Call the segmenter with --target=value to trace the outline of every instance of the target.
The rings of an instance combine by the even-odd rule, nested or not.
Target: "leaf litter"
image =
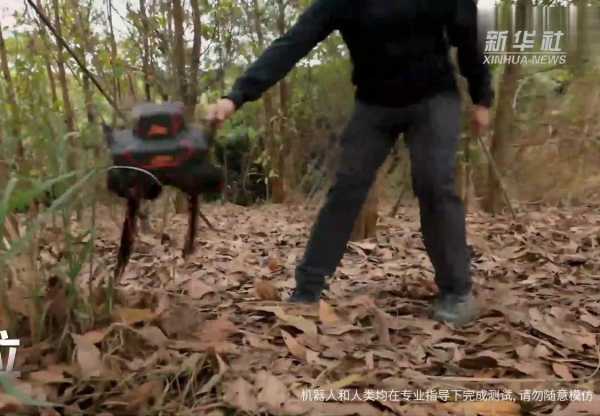
[[[184,261],[180,256],[177,237],[184,235],[185,221],[176,215],[165,230],[169,240],[149,233],[138,240],[126,274],[117,291],[117,303],[109,320],[69,334],[51,334],[44,343],[25,342],[16,362],[23,376],[10,384],[20,392],[16,397],[2,384],[0,413],[59,415],[227,415],[236,410],[240,414],[307,415],[600,415],[600,345],[600,213],[589,208],[549,209],[512,218],[470,213],[468,223],[475,288],[484,310],[478,323],[459,329],[429,320],[428,307],[436,291],[420,235],[416,208],[405,207],[393,218],[382,218],[377,239],[351,243],[319,306],[291,305],[282,302],[294,286],[293,270],[302,253],[314,214],[286,206],[265,205],[247,210],[237,206],[213,204],[205,208],[220,232],[201,229],[196,253]],[[82,272],[78,278],[81,288],[98,287],[111,271],[118,241],[114,223],[98,221],[96,273]],[[512,392],[513,400],[415,400],[416,392],[450,390]],[[595,392],[591,402],[568,399],[525,401],[521,395],[532,390],[579,390]],[[64,289],[53,281],[46,299],[49,312],[58,320],[69,316]],[[349,393],[350,397],[334,396],[306,401],[307,394],[331,389]],[[56,257],[57,248],[49,244],[41,250],[40,263]],[[54,404],[45,407],[28,404],[24,397]],[[14,308],[25,319],[30,307]],[[380,391],[397,392],[399,398]]]

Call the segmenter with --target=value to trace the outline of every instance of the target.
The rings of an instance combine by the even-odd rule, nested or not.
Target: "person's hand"
[[[480,136],[484,134],[489,127],[490,123],[490,112],[489,108],[482,106],[478,105],[474,105],[472,109],[471,118],[471,126],[473,135]]]
[[[210,123],[214,123],[219,129],[223,124],[236,110],[234,102],[231,100],[226,98],[222,98],[215,103],[209,106],[206,114],[206,118]]]

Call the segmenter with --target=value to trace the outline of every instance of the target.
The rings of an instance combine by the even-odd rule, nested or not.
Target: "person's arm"
[[[479,40],[477,14],[477,7],[474,0],[454,0],[455,6],[447,28],[450,43],[458,48],[458,61],[460,72],[468,81],[469,93],[474,104],[488,108],[491,107],[494,97],[494,92],[491,83],[491,75],[489,67],[484,61],[484,55]]]
[[[308,9],[304,11],[298,20],[288,32],[274,41],[254,63],[250,65],[243,75],[238,78],[230,91],[224,98],[230,99],[235,105],[235,109],[239,109],[244,103],[258,99],[268,89],[280,80],[293,68],[295,64],[312,50],[314,46],[327,37],[336,27],[335,15],[337,11],[337,0],[315,0]]]

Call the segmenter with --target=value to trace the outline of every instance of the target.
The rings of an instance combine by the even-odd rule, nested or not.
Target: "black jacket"
[[[457,88],[449,55],[450,44],[458,47],[458,60],[461,73],[468,79],[470,95],[474,103],[490,107],[494,97],[489,69],[484,60],[478,37],[476,4],[474,0],[315,0],[286,34],[274,41],[235,83],[232,89],[226,97],[232,99],[238,109],[246,102],[256,100],[269,88],[285,76],[299,60],[309,53],[313,47],[335,30],[339,30],[348,47],[353,65],[352,81],[356,87],[356,98],[367,103],[385,106],[404,106],[441,91]]]

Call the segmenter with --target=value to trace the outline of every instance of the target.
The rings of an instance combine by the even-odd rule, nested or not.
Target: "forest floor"
[[[460,330],[428,319],[428,307],[436,291],[432,278],[432,270],[420,238],[417,209],[407,206],[394,217],[382,217],[376,239],[351,244],[319,307],[289,305],[283,302],[294,285],[293,268],[303,249],[315,212],[296,207],[267,205],[249,208],[211,203],[204,212],[219,231],[210,231],[201,221],[196,253],[185,261],[180,257],[187,217],[174,216],[162,236],[157,232],[139,234],[132,258],[120,284],[112,320],[80,333],[60,333],[55,340],[19,349],[17,367],[23,373],[13,384],[28,395],[67,406],[56,413],[50,410],[42,414],[147,415],[219,415],[242,414],[381,415],[600,415],[600,211],[596,208],[542,208],[518,215],[518,219],[473,213],[468,217],[469,243],[472,247],[475,290],[484,308],[481,320]],[[100,210],[93,273],[86,269],[79,275],[83,291],[90,273],[95,284],[108,275],[115,262],[120,225]],[[48,318],[64,316],[64,295],[47,294]],[[50,262],[60,244],[50,239],[39,256]],[[0,394],[0,411],[20,408],[4,394]],[[63,358],[54,352],[59,344],[72,343],[72,353]]]

